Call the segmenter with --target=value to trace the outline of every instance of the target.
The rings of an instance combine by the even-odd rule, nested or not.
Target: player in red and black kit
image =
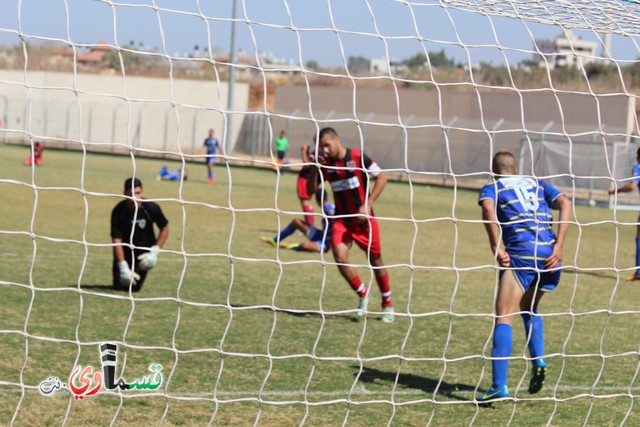
[[[297,194],[300,201],[303,212],[305,212],[304,218],[307,225],[314,226],[314,208],[310,201],[312,197],[307,191],[307,184],[310,173],[314,166],[307,164],[314,162],[314,156],[309,151],[309,145],[304,144],[301,149],[302,153],[302,162],[305,163],[299,173],[297,181]]]
[[[44,150],[44,146],[40,143],[36,142],[33,147],[33,153],[29,155],[29,157],[25,160],[24,164],[28,166],[30,166],[34,163],[38,166],[42,166],[42,154]]]
[[[148,273],[156,264],[160,249],[164,244],[168,236],[169,230],[168,222],[161,209],[155,202],[143,200],[142,182],[138,179],[130,178],[125,181],[124,194],[129,198],[118,203],[112,211],[111,220],[111,235],[114,245],[113,276],[113,285],[116,290],[128,290],[130,285],[132,292],[140,291]],[[158,227],[160,231],[156,240],[154,224]]]
[[[394,320],[394,315],[388,273],[384,266],[381,254],[381,244],[378,223],[371,209],[386,185],[387,179],[380,167],[361,150],[344,148],[336,131],[332,128],[324,128],[319,132],[318,139],[319,152],[324,156],[319,156],[320,170],[325,181],[330,183],[333,190],[336,216],[333,226],[331,240],[334,257],[340,272],[360,298],[358,309],[356,313],[359,318],[365,315],[370,296],[354,268],[348,265],[348,252],[353,241],[368,255],[370,265],[374,267],[375,278],[382,296],[383,321],[388,323]],[[318,168],[312,168],[308,182],[308,192],[313,194],[319,185]],[[373,188],[369,188],[371,180],[375,179]]]

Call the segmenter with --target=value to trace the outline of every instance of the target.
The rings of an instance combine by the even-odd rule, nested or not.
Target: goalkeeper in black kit
[[[128,290],[130,286],[133,293],[141,290],[149,269],[155,268],[160,250],[168,237],[169,229],[168,222],[159,205],[153,202],[144,200],[142,184],[138,178],[130,178],[125,181],[124,194],[127,198],[116,205],[112,212],[111,219],[111,235],[114,246],[113,275],[113,285],[116,290]],[[155,235],[154,224],[159,228],[157,239]]]

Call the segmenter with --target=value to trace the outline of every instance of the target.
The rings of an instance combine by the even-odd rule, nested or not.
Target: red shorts
[[[308,179],[305,177],[298,177],[297,184],[297,190],[298,198],[304,200],[310,200],[311,196],[307,194],[307,183]]]
[[[40,157],[33,157],[29,156],[25,161],[25,164],[29,166],[31,166],[32,165],[34,160],[35,160],[35,164],[39,166],[42,164],[42,158]]]
[[[332,231],[331,240],[332,246],[336,246],[341,243],[349,245],[354,241],[366,253],[370,253],[372,259],[381,256],[381,244],[378,223],[376,218],[372,217],[369,221],[362,226],[358,222],[356,218],[351,219],[358,224],[346,226],[342,220],[335,220],[332,227]]]

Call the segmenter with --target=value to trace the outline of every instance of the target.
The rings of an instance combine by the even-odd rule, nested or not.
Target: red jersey
[[[357,214],[360,207],[364,204],[369,192],[370,177],[367,171],[374,177],[378,174],[380,170],[376,163],[363,152],[358,149],[347,149],[345,157],[340,160],[326,159],[326,165],[322,166],[321,170],[326,181],[330,182],[333,192],[336,209],[336,215],[348,215]],[[348,226],[354,218],[348,217],[342,219]]]
[[[34,146],[34,157],[37,158],[41,157],[44,149],[44,146],[42,145],[36,146],[38,145]]]

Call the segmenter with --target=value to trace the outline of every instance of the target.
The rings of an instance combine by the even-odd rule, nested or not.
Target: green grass
[[[514,326],[514,359],[510,366],[509,385],[516,400],[494,405],[492,409],[479,408],[470,401],[490,384],[491,317],[497,277],[474,192],[391,182],[376,205],[397,315],[395,323],[383,324],[375,314],[358,323],[353,312],[358,300],[340,276],[330,256],[279,251],[258,240],[290,222],[299,208],[295,193],[295,174],[277,174],[270,170],[217,166],[215,186],[205,185],[205,165],[191,165],[191,180],[182,185],[154,180],[163,161],[48,150],[43,167],[33,170],[21,164],[28,151],[20,147],[0,146],[0,296],[3,312],[0,330],[0,425],[106,425],[203,425],[300,425],[418,425],[608,425],[640,425],[635,378],[639,365],[637,286],[623,281],[633,263],[636,213],[577,206],[565,253],[565,267],[560,288],[542,301],[550,376],[542,393],[531,397],[526,390],[529,374],[522,328],[519,319]],[[121,196],[123,180],[134,173],[144,182],[145,196],[159,201],[170,222],[170,236],[156,268],[150,274],[141,293],[131,295],[111,290],[110,212]],[[65,391],[42,397],[37,386],[50,375],[66,381],[75,364],[100,366],[98,344],[107,341],[119,342],[118,373],[130,380],[146,374],[149,363],[162,363],[165,382],[155,395],[142,392],[105,393],[76,401]],[[375,308],[380,297],[363,254],[355,248],[351,259],[373,291]]]

